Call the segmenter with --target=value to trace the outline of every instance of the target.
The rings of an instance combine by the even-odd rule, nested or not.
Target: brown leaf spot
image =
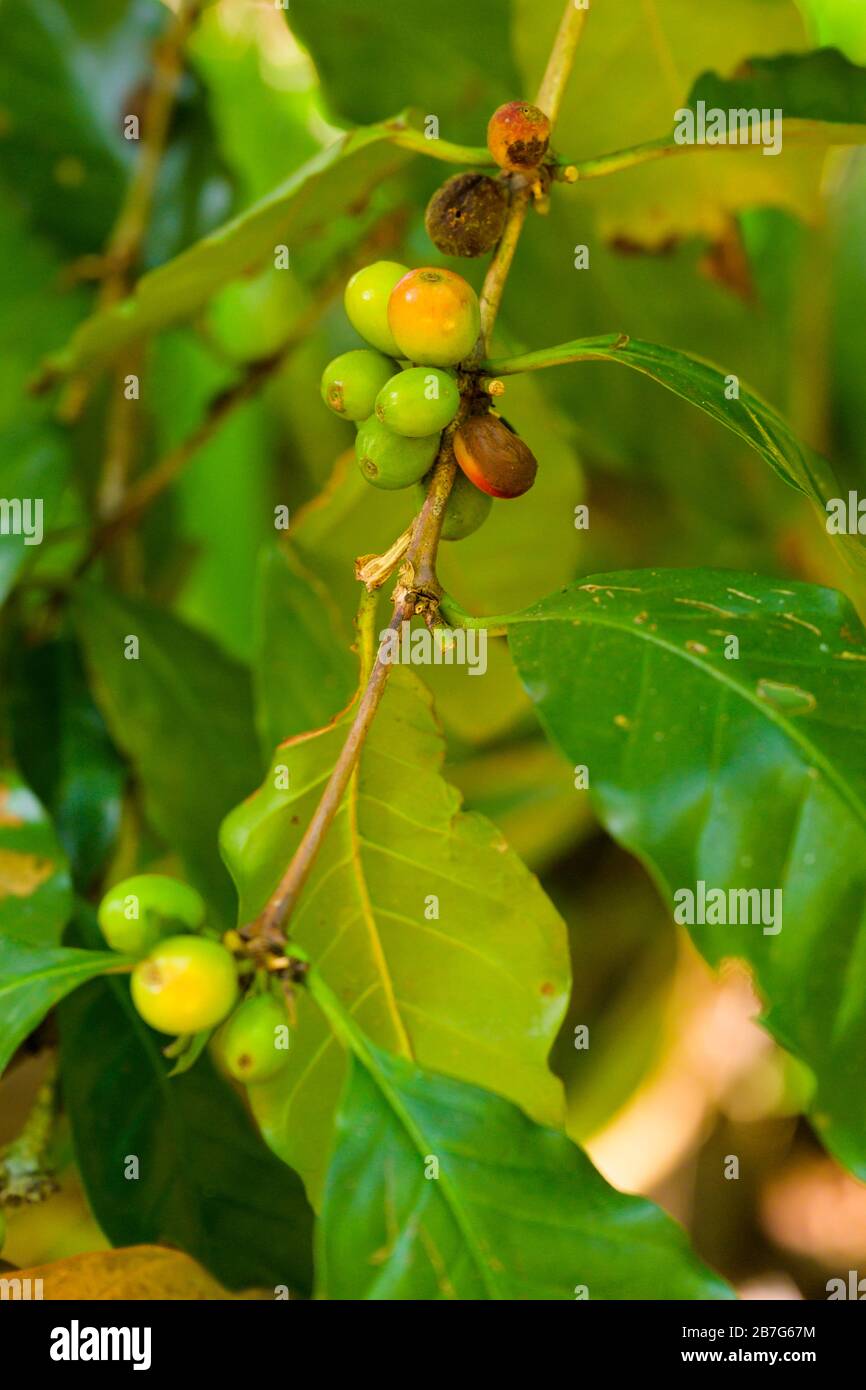
[[[32,854],[5,849],[0,849],[0,899],[10,896],[25,898],[32,895],[40,885],[50,877],[54,870],[54,863],[49,859]]]

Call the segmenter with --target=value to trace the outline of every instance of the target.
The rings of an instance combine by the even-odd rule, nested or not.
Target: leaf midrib
[[[803,736],[799,730],[776,709],[713,665],[704,662],[688,651],[642,627],[636,628],[623,622],[599,618],[597,611],[588,606],[580,612],[579,621],[612,630],[649,643],[685,661],[703,673],[707,673],[721,685],[746,701],[783,732],[791,742],[799,747],[812,765],[819,767],[838,796],[866,829],[866,807],[822,752]],[[556,622],[570,625],[574,620],[558,614],[537,614],[526,616],[510,624],[511,630],[538,622]]]
[[[495,1275],[483,1256],[482,1248],[474,1231],[471,1219],[465,1211],[448,1175],[440,1173],[435,1190],[442,1195],[454,1221],[461,1233],[480,1275],[483,1284],[491,1300],[498,1301],[502,1296]],[[402,1103],[399,1096],[381,1070],[375,1064],[375,1057],[366,1046],[354,1048],[355,1059],[363,1065],[412,1143],[423,1163],[427,1156],[436,1149],[437,1140],[427,1141]]]

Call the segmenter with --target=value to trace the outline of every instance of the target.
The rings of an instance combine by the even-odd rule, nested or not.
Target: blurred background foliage
[[[320,405],[321,365],[356,342],[342,311],[341,286],[354,268],[381,255],[416,265],[439,259],[424,233],[424,205],[449,170],[435,160],[404,160],[365,197],[292,247],[290,271],[254,262],[187,321],[149,340],[135,359],[142,383],[134,428],[123,441],[129,475],[143,474],[189,437],[248,366],[296,338],[277,370],[195,451],[175,482],[97,563],[116,595],[85,587],[70,611],[64,593],[85,552],[112,425],[109,384],[98,377],[76,406],[74,381],[56,397],[32,397],[26,384],[95,304],[97,258],[111,236],[139,149],[122,135],[124,116],[143,110],[154,49],[168,17],[160,0],[0,0],[0,346],[0,465],[3,496],[44,496],[49,542],[38,548],[0,540],[4,750],[51,816],[81,896],[138,868],[186,868],[230,921],[231,886],[216,858],[216,829],[223,813],[257,783],[274,741],[336,711],[352,688],[353,557],[384,549],[409,520],[411,501],[367,488],[351,461],[351,430]],[[700,1254],[755,1294],[820,1296],[827,1276],[866,1258],[866,1193],[819,1151],[799,1116],[810,1081],[755,1025],[758,1004],[738,968],[714,979],[672,924],[645,874],[599,830],[567,764],[543,741],[502,642],[492,642],[488,678],[476,684],[458,669],[426,671],[449,745],[448,775],[539,875],[569,926],[576,988],[554,1061],[567,1086],[570,1129],[613,1183],[654,1196],[689,1225]],[[556,191],[548,219],[530,219],[496,328],[496,350],[509,353],[615,330],[693,351],[738,374],[784,412],[799,435],[830,457],[847,486],[865,485],[864,323],[866,318],[866,156],[850,150],[699,155]],[[192,34],[137,270],[158,266],[264,196],[351,126],[383,120],[408,107],[437,117],[442,138],[479,145],[492,108],[536,87],[560,10],[559,0],[441,0],[424,12],[399,0],[292,0],[289,11],[250,0],[211,0]],[[442,558],[442,580],[468,609],[498,612],[538,599],[577,574],[651,565],[733,567],[846,586],[810,509],[733,436],[638,376],[590,363],[508,383],[507,415],[540,457],[539,485]],[[596,2],[555,142],[576,159],[660,135],[702,71],[731,71],[746,57],[832,44],[866,64],[866,21],[861,0],[736,0],[720,8],[673,0],[623,7]],[[73,1164],[65,1163],[60,1197],[13,1220],[8,1257],[24,1264],[105,1244],[83,1206]],[[103,653],[127,631],[151,632],[172,662],[150,685],[105,682]],[[41,1072],[34,1058],[4,1082],[1,1141],[14,1133]],[[719,1185],[720,1154],[748,1153],[749,1181]],[[292,515],[283,561],[275,554],[273,508],[284,503]],[[323,638],[312,595],[344,639],[336,652]],[[484,263],[448,261],[478,287]],[[574,508],[589,503],[590,530],[574,529]],[[572,1046],[579,1024],[590,1027],[589,1051]],[[590,269],[573,269],[577,246],[589,246]],[[322,677],[310,708],[304,671]]]

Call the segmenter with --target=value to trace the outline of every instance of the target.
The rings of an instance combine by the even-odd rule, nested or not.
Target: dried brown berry
[[[431,198],[426,211],[425,221],[427,232],[437,249],[447,255],[476,257],[491,251],[501,236],[507,213],[507,196],[503,185],[487,175],[472,172],[458,174],[448,179]]]
[[[514,101],[499,107],[488,122],[487,143],[494,160],[504,169],[511,171],[524,171],[536,168],[542,161],[547,151],[551,130],[549,118],[537,107],[526,102]]]
[[[537,461],[528,446],[496,416],[488,413],[471,416],[455,434],[453,444],[456,459],[463,472],[481,490],[496,498],[512,498],[522,495],[533,485],[537,470]]]

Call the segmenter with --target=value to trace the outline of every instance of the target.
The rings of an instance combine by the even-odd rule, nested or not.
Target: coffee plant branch
[[[386,685],[391,666],[382,660],[381,648],[360,699],[356,717],[313,816],[281,880],[256,919],[240,929],[251,954],[260,956],[284,950],[287,939],[285,925],[292,913],[352,777]],[[425,502],[416,521],[394,596],[394,610],[387,632],[400,631],[403,622],[420,613],[429,624],[436,621],[442,591],[436,576],[436,559],[444,511],[457,468],[452,441],[466,407],[465,400],[457,417],[445,431]],[[470,365],[476,368],[488,349],[500,302],[533,191],[530,183],[514,188],[504,231],[488,268],[480,298],[481,332]],[[567,0],[536,103],[554,122],[588,13]]]

